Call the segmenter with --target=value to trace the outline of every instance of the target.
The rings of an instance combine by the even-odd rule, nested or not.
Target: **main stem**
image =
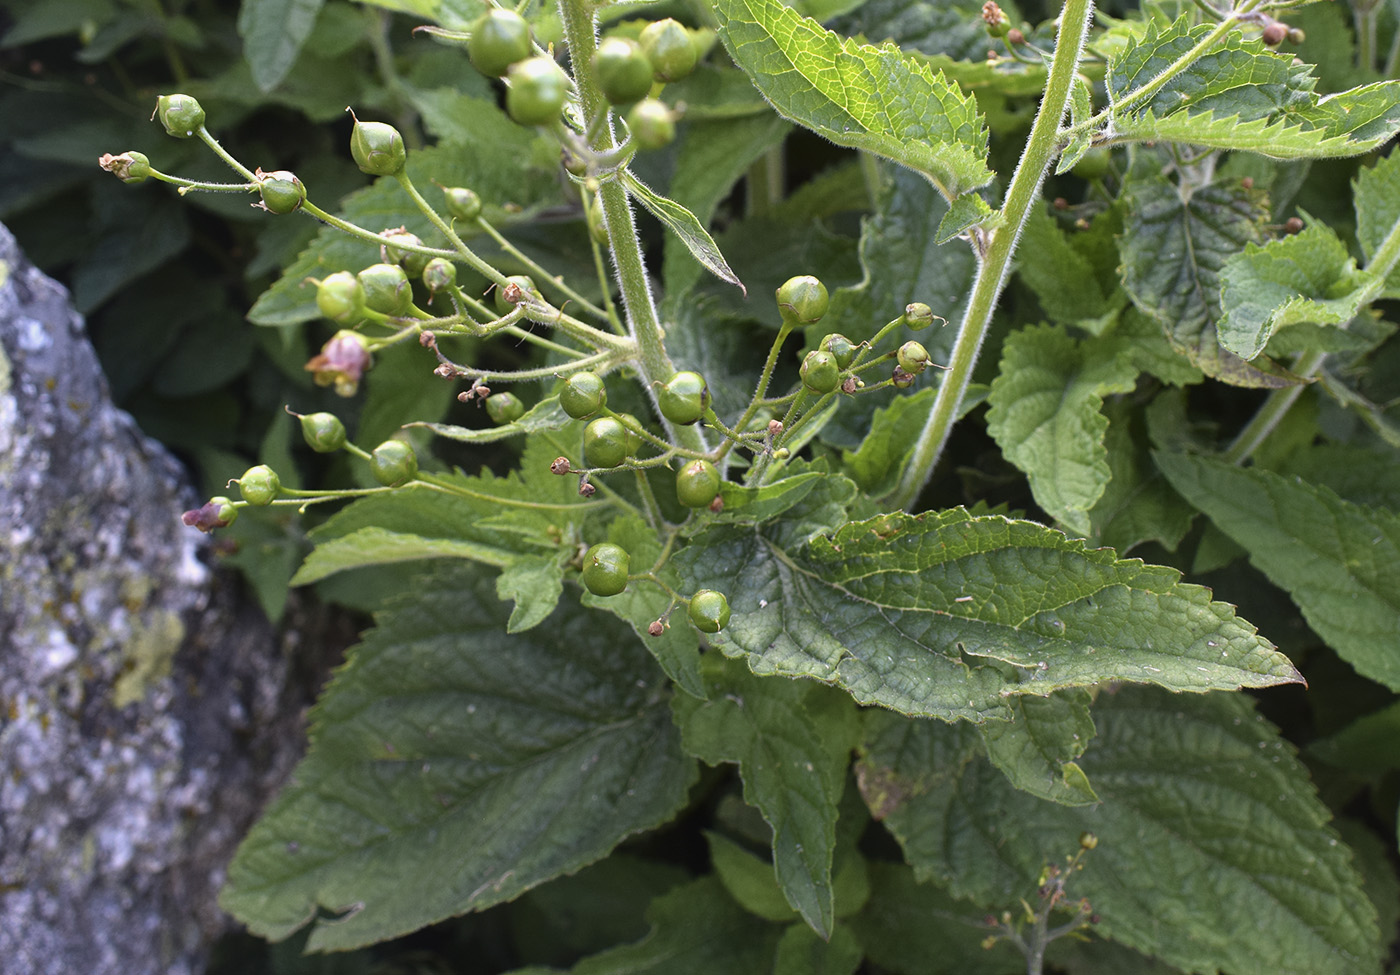
[[[664,334],[650,289],[632,212],[624,187],[618,179],[606,179],[599,188],[598,195],[606,221],[629,332],[637,344],[639,369],[643,383],[655,406],[655,386],[669,380],[677,371],[664,346]],[[610,108],[593,75],[592,60],[597,45],[592,3],[587,0],[561,0],[560,9],[583,119],[597,118]],[[706,446],[696,427],[674,426],[671,432],[678,446],[693,450],[704,450]],[[600,152],[616,147],[611,124],[596,126],[591,139],[591,147]]]
[[[1001,212],[1004,221],[991,232],[989,245],[980,261],[952,355],[928,419],[896,487],[886,500],[892,507],[911,508],[930,477],[951,431],[999,296],[1003,290],[1016,244],[1056,150],[1059,128],[1067,110],[1073,80],[1080,60],[1093,7],[1092,0],[1066,0],[1046,89],[1023,154],[1009,186]]]

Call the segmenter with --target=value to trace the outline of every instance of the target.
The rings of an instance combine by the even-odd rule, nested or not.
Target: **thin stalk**
[[[196,131],[197,136],[229,166],[256,186],[258,182],[257,176],[223,148],[219,142],[210,134],[205,126],[201,125]]]
[[[669,380],[677,371],[664,346],[664,334],[650,288],[632,211],[625,189],[618,179],[603,181],[598,194],[606,220],[629,333],[636,340],[641,381],[655,404],[655,387]],[[593,118],[608,107],[592,71],[592,58],[596,48],[596,31],[592,4],[587,0],[561,0],[560,10],[583,118]],[[703,451],[706,445],[699,431],[689,426],[674,426],[671,432],[679,446]],[[605,152],[616,146],[610,124],[600,127],[590,140],[592,149]]]
[[[1021,158],[1010,183],[1002,209],[1003,223],[992,232],[990,243],[980,262],[948,367],[929,416],[894,492],[886,499],[893,507],[906,508],[912,506],[936,465],[956,417],[1008,272],[1017,241],[1056,151],[1059,126],[1066,113],[1073,79],[1079,64],[1093,10],[1092,0],[1067,0],[1060,19],[1060,29],[1043,99]]]
[[[605,321],[609,320],[607,312],[580,294],[562,279],[552,274],[517,248],[482,217],[478,216],[476,224],[500,246],[503,251],[523,264],[531,273],[556,287],[568,298],[574,301],[593,315]]]

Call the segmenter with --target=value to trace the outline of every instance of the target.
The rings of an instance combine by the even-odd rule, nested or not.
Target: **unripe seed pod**
[[[917,342],[911,341],[903,344],[897,351],[897,362],[900,368],[911,374],[916,375],[924,371],[929,365],[931,358],[925,347]]]
[[[729,623],[731,612],[727,599],[724,594],[714,590],[702,589],[692,595],[688,612],[691,622],[702,632],[713,634],[723,629]]]
[[[114,174],[125,183],[134,184],[144,182],[150,175],[151,169],[147,155],[136,151],[128,151],[119,155],[105,154],[99,158],[99,165],[103,169]]]
[[[525,275],[512,275],[507,278],[507,285],[496,289],[494,299],[494,304],[499,314],[504,315],[508,314],[516,305],[530,297],[536,300],[543,300],[532,279]]]
[[[1288,25],[1274,20],[1266,26],[1262,32],[1261,38],[1266,46],[1277,47],[1288,35]]]
[[[1098,844],[1098,837],[1094,833],[1086,831],[1080,834],[1079,841],[1081,848],[1085,850],[1091,850],[1096,848]]]
[[[491,395],[485,401],[485,407],[488,415],[497,425],[502,425],[516,421],[525,413],[525,407],[521,400],[514,394],[510,392],[504,392]]]
[[[566,76],[552,58],[540,56],[525,59],[511,65],[508,72],[509,87],[506,97],[506,109],[511,118],[521,125],[542,126],[558,121],[566,99],[568,90]]]
[[[388,239],[394,243],[381,246],[382,256],[387,263],[400,265],[409,277],[416,277],[422,274],[431,257],[420,252],[405,249],[406,246],[416,247],[423,246],[424,242],[415,234],[404,231],[388,234]]]
[[[253,506],[266,506],[276,499],[280,491],[280,479],[274,470],[266,465],[258,465],[248,469],[237,482],[243,499]]]
[[[811,275],[800,275],[789,279],[774,292],[780,313],[785,324],[790,325],[815,323],[825,315],[829,306],[829,297],[827,289],[819,279]]]
[[[935,317],[929,305],[922,302],[914,302],[906,306],[904,317],[904,324],[912,330],[921,330],[931,325]]]
[[[406,163],[406,147],[400,132],[390,124],[378,122],[362,122],[356,119],[352,132],[351,145],[352,156],[358,167],[367,174],[378,176],[395,175],[403,169]]]
[[[591,547],[584,556],[581,578],[586,588],[596,596],[615,596],[625,590],[630,569],[630,554],[620,546],[610,543],[600,543]]]
[[[674,140],[676,131],[676,115],[667,104],[659,99],[645,98],[632,107],[627,114],[626,121],[634,142],[641,150],[655,150],[663,148]]]
[[[711,404],[711,395],[704,377],[694,371],[682,371],[677,373],[657,391],[658,405],[663,417],[671,423],[685,425],[697,422]]]
[[[991,37],[998,38],[1005,37],[1011,28],[1009,20],[1004,12],[994,0],[986,0],[981,9],[981,16],[986,26],[987,32]]]
[[[398,486],[414,478],[418,471],[418,461],[412,446],[405,441],[394,439],[381,443],[372,453],[370,463],[372,473],[376,481],[382,485],[390,487]]]
[[[623,423],[611,416],[603,416],[590,421],[585,428],[583,436],[583,454],[585,462],[589,467],[611,468],[616,467],[623,463],[627,455],[628,432]]]
[[[393,317],[404,316],[412,305],[412,289],[404,269],[395,264],[380,263],[363,269],[357,276],[365,295],[365,304],[371,310]]]
[[[892,384],[897,388],[903,389],[912,386],[916,378],[914,374],[908,372],[896,365],[892,375]]]
[[[593,372],[579,372],[569,376],[559,393],[559,401],[566,414],[575,419],[584,419],[602,409],[607,400],[606,387],[602,379]]]
[[[804,386],[817,393],[824,394],[834,391],[840,384],[840,368],[833,353],[819,349],[808,353],[800,368],[800,377]]]
[[[168,134],[177,138],[191,138],[205,124],[206,116],[198,101],[189,95],[181,94],[159,95],[157,107],[157,115]]]
[[[433,258],[427,263],[422,272],[422,279],[429,292],[435,294],[453,287],[456,283],[457,271],[456,265],[444,258]]]
[[[302,415],[299,419],[305,441],[312,450],[321,453],[329,453],[339,450],[345,445],[347,438],[345,427],[341,420],[333,414],[325,412],[319,412],[314,414]]]
[[[607,37],[600,42],[594,55],[594,65],[600,87],[606,99],[613,105],[629,104],[648,96],[653,83],[653,67],[637,42],[621,37]]]
[[[1288,29],[1287,39],[1291,44],[1298,45],[1302,44],[1306,39],[1306,33],[1301,29],[1296,27]]]
[[[262,208],[274,214],[287,214],[299,209],[305,201],[307,194],[305,187],[295,174],[286,170],[267,173],[258,170],[256,175],[260,176],[258,187]]]
[[[530,56],[532,50],[529,24],[517,12],[508,9],[493,8],[473,22],[467,48],[469,58],[474,67],[483,74],[492,77],[504,77],[511,65]]]
[[[344,325],[356,325],[364,319],[366,309],[364,288],[357,277],[348,271],[340,271],[332,274],[317,284],[317,305],[322,315],[334,322]]]
[[[652,67],[654,80],[661,82],[670,82],[680,80],[693,72],[697,59],[696,50],[688,31],[672,17],[650,23],[639,35],[640,46]]]
[[[676,481],[677,500],[684,506],[690,508],[704,508],[709,506],[719,493],[721,479],[717,470],[711,462],[700,458],[686,463],[677,474]]]
[[[482,211],[482,202],[478,194],[470,189],[462,187],[452,187],[444,189],[444,194],[449,215],[457,219],[469,222],[475,221]]]
[[[833,356],[839,369],[846,369],[854,359],[858,346],[842,334],[835,333],[824,336],[819,346],[821,350],[828,352]]]

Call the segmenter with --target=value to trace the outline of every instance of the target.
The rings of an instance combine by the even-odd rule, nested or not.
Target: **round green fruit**
[[[509,392],[504,392],[491,395],[485,400],[485,407],[488,415],[495,424],[502,425],[514,422],[524,415],[525,409],[523,402],[514,394]]]
[[[508,74],[509,87],[506,97],[506,109],[511,118],[521,125],[542,126],[558,121],[568,93],[567,79],[553,59],[540,56],[525,59],[510,66]]]
[[[351,145],[352,156],[358,167],[367,174],[378,176],[395,175],[403,169],[406,163],[406,147],[400,132],[390,124],[378,122],[362,122],[356,119],[352,132]]]
[[[897,352],[897,362],[900,368],[909,373],[916,375],[923,372],[928,366],[931,360],[929,353],[923,345],[914,341],[909,341],[900,346]]]
[[[840,384],[840,376],[841,370],[834,355],[830,352],[819,349],[808,353],[800,368],[800,377],[804,386],[816,393],[823,394],[833,392]]]
[[[718,591],[705,589],[696,592],[691,598],[688,614],[691,621],[700,631],[711,634],[717,633],[729,623],[731,612],[726,596]]]
[[[289,171],[277,171],[270,173],[262,173],[258,186],[262,207],[269,212],[279,215],[293,212],[301,207],[307,196],[305,187],[296,175]]]
[[[382,485],[391,487],[398,486],[414,478],[418,471],[418,461],[412,446],[401,440],[388,440],[376,447],[371,456],[370,464],[372,473],[376,481]]]
[[[674,140],[676,131],[675,114],[667,104],[658,99],[646,98],[639,102],[627,113],[626,122],[634,142],[641,150],[655,150],[663,148]]]
[[[530,56],[532,50],[529,24],[514,10],[496,8],[490,10],[473,22],[467,46],[468,57],[475,68],[483,74],[492,77],[503,77],[512,65]]]
[[[585,463],[590,467],[605,468],[613,468],[622,464],[626,457],[629,437],[627,429],[619,419],[611,416],[603,416],[590,421],[585,428],[583,436],[583,454]]]
[[[512,275],[507,277],[507,285],[496,288],[493,301],[497,312],[503,316],[507,314],[527,295],[532,295],[537,298],[541,297],[532,279],[525,275]]]
[[[409,277],[416,277],[422,274],[430,258],[426,254],[407,248],[424,246],[422,239],[415,234],[405,231],[389,235],[388,239],[394,243],[383,246],[383,255],[387,262],[401,266]]]
[[[348,271],[340,271],[332,274],[318,283],[316,300],[319,311],[330,320],[342,325],[356,325],[365,318],[366,298],[364,287],[356,276]]]
[[[610,543],[601,543],[591,547],[585,555],[581,574],[583,583],[590,592],[598,596],[612,596],[623,592],[626,587],[630,568],[630,555],[620,546]]]
[[[332,413],[320,412],[315,414],[302,415],[299,419],[305,441],[312,450],[321,453],[327,453],[337,451],[345,445],[347,439],[346,430],[342,421]]]
[[[191,96],[183,94],[159,95],[157,109],[157,115],[168,134],[178,138],[191,138],[205,123],[207,116],[197,100]]]
[[[698,373],[691,371],[682,371],[677,373],[658,390],[657,399],[662,416],[671,423],[685,425],[694,423],[700,419],[711,402],[711,396],[704,378]]]
[[[832,333],[823,337],[819,346],[821,350],[828,352],[833,356],[837,365],[841,370],[849,367],[854,358],[859,347],[845,336],[837,333]]]
[[[906,306],[904,317],[904,324],[912,330],[921,330],[931,325],[935,318],[930,306],[922,302],[914,302]]]
[[[449,289],[456,284],[457,268],[452,262],[444,258],[433,258],[424,266],[421,277],[426,288],[433,294]]]
[[[449,215],[457,219],[469,222],[475,221],[480,215],[482,211],[482,201],[478,194],[470,189],[462,187],[453,187],[444,189],[444,194]]]
[[[715,466],[707,460],[698,459],[687,462],[676,475],[676,492],[679,503],[688,508],[707,508],[719,493],[721,478]]]
[[[579,372],[569,376],[560,390],[559,401],[566,414],[575,419],[584,419],[594,414],[606,404],[607,398],[605,383],[597,374],[590,372]]]
[[[774,294],[784,323],[788,325],[805,325],[817,322],[826,314],[829,306],[829,296],[825,285],[813,275],[800,275],[788,279]]]
[[[594,55],[594,65],[600,88],[611,105],[630,104],[646,97],[650,92],[653,82],[653,67],[637,42],[621,37],[609,37],[600,42]]]
[[[276,472],[266,465],[258,465],[247,470],[238,481],[241,497],[251,505],[263,506],[270,505],[280,492],[280,480]]]
[[[696,49],[688,31],[677,21],[670,17],[647,25],[640,34],[639,41],[641,49],[652,66],[654,80],[661,82],[670,82],[680,80],[693,72],[697,61]]]
[[[404,316],[412,306],[412,289],[404,269],[396,264],[380,263],[363,269],[357,276],[364,292],[366,307],[376,312],[393,317]]]

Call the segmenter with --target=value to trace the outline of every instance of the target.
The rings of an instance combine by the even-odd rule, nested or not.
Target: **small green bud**
[[[811,324],[820,320],[827,312],[829,305],[829,297],[827,289],[819,279],[811,275],[800,275],[788,279],[775,293],[780,314],[785,325]]]
[[[462,187],[451,187],[443,190],[449,215],[459,220],[470,222],[475,221],[482,211],[482,201],[478,194],[470,189]]]
[[[237,482],[243,499],[253,506],[266,506],[276,499],[281,489],[280,480],[275,471],[266,465],[258,465],[248,469]]]
[[[840,369],[834,355],[830,352],[819,349],[808,353],[800,368],[800,377],[804,386],[816,393],[823,394],[833,392],[840,384]]]
[[[510,392],[501,392],[489,396],[485,401],[485,407],[488,415],[495,424],[502,425],[516,421],[525,413],[525,407],[521,400],[514,394]]]
[[[388,240],[395,242],[381,246],[381,255],[387,263],[400,265],[409,277],[416,277],[421,275],[430,259],[428,255],[412,250],[405,249],[405,247],[419,247],[425,244],[416,234],[404,231],[388,234]]]
[[[611,105],[630,104],[648,96],[653,83],[653,67],[637,42],[621,37],[607,37],[600,42],[594,55],[594,65],[601,90]]]
[[[400,132],[390,124],[379,122],[363,122],[356,119],[352,132],[351,145],[352,157],[362,172],[377,176],[395,175],[403,169],[406,163],[406,147]]]
[[[935,318],[930,306],[922,302],[914,302],[906,306],[904,317],[904,324],[912,330],[921,330],[931,325]]]
[[[821,350],[831,353],[838,367],[843,370],[849,366],[854,358],[859,347],[845,336],[837,333],[832,333],[823,337],[819,346]]]
[[[537,55],[510,65],[507,78],[509,86],[506,96],[506,109],[511,118],[521,125],[538,126],[548,125],[558,121],[568,94],[567,78],[552,58]]]
[[[151,170],[148,158],[145,154],[135,151],[128,151],[119,155],[105,154],[99,158],[99,165],[103,169],[114,174],[125,183],[134,184],[143,182],[150,176]]]
[[[365,290],[357,277],[348,271],[338,271],[317,283],[317,306],[322,315],[334,322],[344,325],[356,325],[365,318]]]
[[[647,25],[639,36],[640,47],[651,64],[654,80],[665,83],[680,80],[693,72],[697,61],[696,49],[688,31],[677,20],[666,18]]]
[[[305,441],[312,450],[321,453],[335,452],[343,447],[347,440],[346,430],[341,420],[333,414],[322,412],[300,416],[300,423]]]
[[[626,122],[634,142],[641,150],[655,150],[663,148],[674,140],[676,131],[676,115],[666,103],[658,99],[647,98],[638,102],[627,113]]]
[[[692,595],[688,611],[688,616],[697,629],[710,634],[717,633],[727,625],[730,619],[731,612],[727,599],[724,594],[714,590],[702,589]]]
[[[929,353],[923,345],[914,341],[909,341],[900,346],[897,352],[897,361],[899,368],[912,375],[916,375],[926,370],[931,360]]]
[[[407,314],[412,304],[412,289],[404,269],[395,264],[381,263],[363,269],[357,276],[365,295],[365,304],[371,310],[393,317],[399,317]]]
[[[422,279],[429,292],[435,294],[453,287],[456,283],[457,271],[456,265],[444,258],[432,258],[425,266],[422,272]]]
[[[258,188],[261,199],[260,204],[253,204],[269,212],[280,215],[294,212],[301,207],[307,196],[306,188],[295,174],[285,170],[265,173],[260,169],[255,172],[259,179]]]
[[[191,138],[205,124],[206,118],[205,113],[197,100],[184,94],[159,95],[156,113],[168,134],[178,138]]]
[[[382,485],[390,487],[398,486],[414,478],[418,471],[418,461],[413,447],[403,440],[391,439],[380,444],[372,453],[370,463],[372,473],[376,481]]]
[[[503,77],[512,65],[530,56],[532,50],[530,28],[522,16],[511,9],[493,8],[472,23],[470,37],[467,42],[467,50],[470,61],[477,70],[489,77]]]
[[[591,372],[579,372],[568,376],[560,390],[559,401],[566,414],[575,419],[587,418],[605,406],[607,400],[606,387],[601,377]]]

